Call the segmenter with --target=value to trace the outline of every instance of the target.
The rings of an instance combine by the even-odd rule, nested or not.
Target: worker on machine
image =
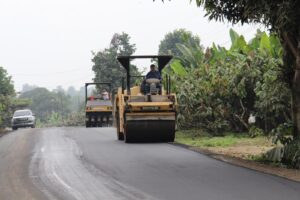
[[[150,67],[150,71],[147,73],[146,78],[147,79],[153,78],[161,80],[161,76],[159,72],[159,71],[156,70],[156,66],[153,64],[151,64]]]
[[[161,80],[161,76],[159,72],[159,71],[156,70],[156,66],[153,64],[151,64],[150,67],[150,71],[147,73],[146,78],[142,83],[141,87],[143,94],[148,94],[150,91],[150,85],[146,83],[149,81],[146,81],[152,79],[156,79],[160,82],[155,87],[157,86],[160,91],[161,89],[161,83],[160,85],[162,78]]]
[[[102,96],[103,100],[109,100],[109,94],[104,88],[102,91]]]
[[[94,101],[95,99],[95,95],[94,97],[93,95],[89,97],[89,99],[90,101]]]

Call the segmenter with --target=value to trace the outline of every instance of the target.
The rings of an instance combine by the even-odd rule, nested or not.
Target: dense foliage
[[[257,117],[257,126],[265,131],[269,131],[274,128],[279,124],[290,120],[290,91],[287,84],[283,83],[282,62],[281,55],[282,51],[279,40],[274,36],[268,36],[266,33],[258,32],[255,38],[247,43],[244,38],[232,30],[230,32],[232,44],[230,49],[213,45],[204,52],[200,45],[198,47],[192,46],[189,43],[176,45],[183,54],[183,56],[174,61],[171,66],[175,73],[175,77],[178,81],[175,90],[177,93],[180,106],[180,111],[178,117],[180,127],[184,128],[201,127],[215,133],[221,133],[225,131],[245,131],[249,129],[248,119],[251,113]]]
[[[209,19],[213,19],[221,21],[227,20],[233,24],[240,23],[261,23],[270,28],[272,32],[279,36],[283,50],[283,55],[284,69],[282,73],[286,82],[281,84],[287,84],[291,90],[291,95],[292,99],[291,104],[292,108],[290,112],[292,116],[293,132],[293,139],[300,140],[300,64],[300,45],[299,47],[300,39],[300,1],[296,0],[262,0],[258,1],[232,0],[190,0],[190,2],[196,2],[197,6],[203,6]],[[292,155],[296,155],[295,151]]]
[[[300,138],[300,61],[300,45],[299,47],[300,39],[300,1],[296,0],[262,0],[258,1],[232,0],[190,0],[190,2],[196,2],[197,6],[203,6],[207,16],[211,19],[222,21],[227,20],[235,24],[240,22],[243,23],[249,23],[253,22],[257,23],[261,23],[270,28],[273,32],[279,36],[283,49],[283,56],[284,68],[283,72],[285,81],[283,84],[287,84],[291,90],[291,95],[292,99],[291,110],[293,129],[293,138],[295,143],[299,142]],[[297,155],[297,151],[293,151],[291,158]],[[300,163],[300,159],[298,155],[298,163]],[[298,148],[290,148],[295,150]],[[290,145],[288,143],[286,147]],[[291,159],[287,159],[291,162]]]
[[[11,109],[13,97],[15,96],[14,86],[10,76],[8,75],[6,70],[2,67],[0,67],[0,128],[3,128],[9,124],[10,121],[11,111],[12,113]]]
[[[11,119],[13,112],[17,109],[21,109],[29,105],[30,101],[26,99],[18,98],[16,98],[14,87],[11,76],[8,75],[6,70],[4,68],[0,67],[0,129],[2,129],[10,126]]]
[[[32,103],[29,107],[41,121],[45,122],[50,114],[53,112],[57,112],[62,115],[65,116],[70,111],[68,107],[69,103],[69,98],[62,92],[51,92],[49,91],[45,88],[38,88],[22,93],[19,97],[24,98],[30,99]]]
[[[76,126],[83,125],[85,120],[84,117],[84,88],[81,88],[78,92],[75,88],[71,87],[66,91],[60,86],[54,90],[50,91],[45,88],[33,87],[29,90],[24,90],[19,97],[30,101],[30,105],[26,107],[31,109],[36,116],[37,120],[37,126]]]
[[[8,75],[6,70],[2,67],[0,67],[0,94],[4,96],[5,96],[13,95],[15,93],[14,88],[13,81],[12,83],[11,76]]]

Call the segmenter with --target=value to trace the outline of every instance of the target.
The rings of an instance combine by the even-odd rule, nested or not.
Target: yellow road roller
[[[158,72],[161,74],[162,69],[167,65],[172,58],[172,56],[166,55],[143,55],[141,56],[118,56],[117,59],[124,68],[126,72],[126,84],[119,88],[115,96],[114,105],[114,113],[115,123],[117,130],[117,136],[119,140],[123,140],[127,143],[136,142],[173,142],[175,137],[176,114],[177,106],[176,94],[170,93],[170,77],[166,76],[164,82],[166,87],[163,87],[162,81],[155,78],[144,79],[142,85],[131,87],[130,62],[134,59],[148,59],[157,60],[158,66]]]
[[[112,112],[113,108],[111,98],[111,83],[109,82],[96,82],[94,83],[85,83],[85,98],[86,106],[85,110],[86,116],[86,126],[87,128],[92,127],[97,127],[108,126],[112,125]],[[98,88],[97,93],[92,95],[88,96],[88,86],[90,85],[94,85],[98,86]]]

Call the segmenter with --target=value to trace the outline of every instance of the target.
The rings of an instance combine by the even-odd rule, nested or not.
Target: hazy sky
[[[179,28],[184,28],[200,36],[202,45],[209,46],[214,42],[223,46],[230,46],[229,30],[232,24],[212,21],[209,22],[201,8],[197,8],[194,3],[190,4],[188,0],[174,0],[163,3],[159,0],[154,1],[150,0],[0,0],[0,66],[4,67],[13,78],[16,90],[21,90],[22,85],[26,83],[52,89],[59,85],[66,88],[72,85],[77,88],[92,80],[93,75],[91,57],[91,51],[98,51],[107,47],[114,33],[127,32],[131,37],[131,42],[136,44],[137,50],[136,54],[157,54],[158,46],[165,34]],[[247,40],[255,34],[257,28],[264,28],[257,25],[238,25],[233,27],[238,33],[245,35]]]

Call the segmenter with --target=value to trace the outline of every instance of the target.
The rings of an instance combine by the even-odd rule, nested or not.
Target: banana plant
[[[283,76],[282,71],[282,61],[280,57],[282,53],[282,49],[278,38],[273,35],[269,36],[266,32],[257,31],[257,35],[248,42],[245,41],[244,37],[231,29],[229,34],[232,42],[230,49],[213,44],[212,47],[205,50],[200,45],[182,44],[176,46],[183,55],[181,58],[177,58],[171,65],[172,72],[172,78],[177,81],[175,86],[180,106],[178,121],[181,127],[200,127],[216,133],[227,131],[244,131],[248,129],[247,119],[251,113],[258,115],[260,119],[264,122],[259,128],[266,130],[265,124],[269,123],[268,127],[274,127],[278,123],[284,121],[289,120],[290,91],[280,78]]]

